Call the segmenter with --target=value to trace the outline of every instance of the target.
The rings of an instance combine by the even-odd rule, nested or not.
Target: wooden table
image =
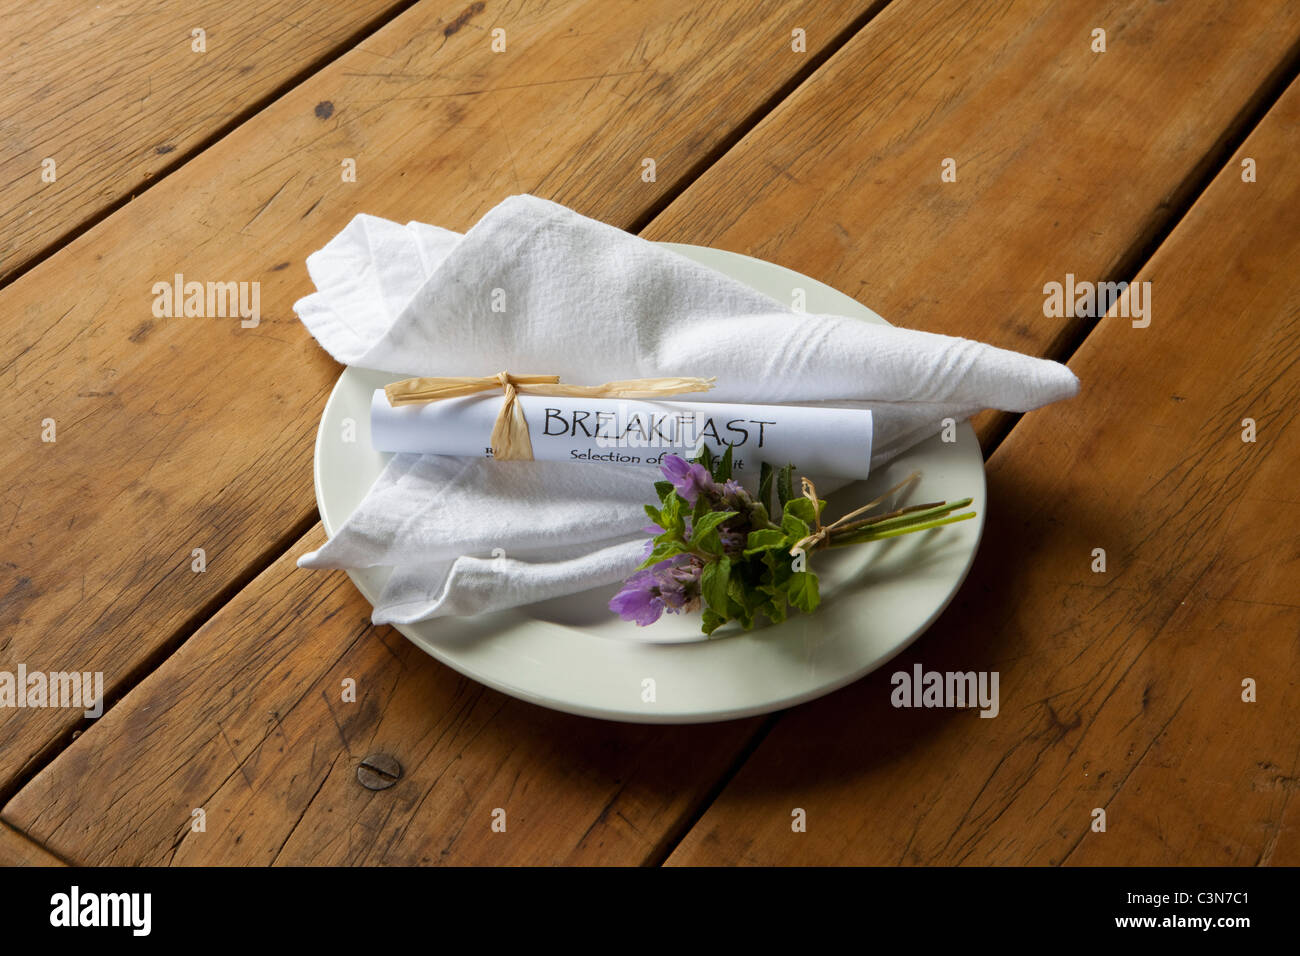
[[[0,708],[0,862],[112,864],[701,863],[1300,864],[1300,491],[1299,385],[1300,4],[1278,0],[938,2],[507,0],[207,5],[206,13],[132,0],[61,10],[4,1],[0,247],[4,443],[1,447],[0,670],[103,671],[108,710],[96,720],[70,709]],[[900,325],[965,336],[1069,363],[1084,383],[1080,397],[1028,415],[977,417],[989,478],[988,527],[972,574],[936,626],[893,665],[825,699],[766,718],[688,727],[632,726],[562,715],[500,695],[454,673],[381,626],[343,573],[298,572],[293,559],[322,541],[312,490],[312,445],[320,411],[339,371],[299,324],[290,305],[311,288],[302,262],[359,211],[465,229],[507,194],[540,194],[649,238],[711,245],[775,261],[843,289]],[[888,672],[913,667],[1000,672],[1001,714],[891,708]],[[261,283],[261,322],[153,315],[151,286],[174,277]],[[1075,280],[1150,283],[1150,321],[1046,315],[1044,285]],[[357,765],[375,753],[396,757],[403,774],[386,790],[360,786]]]

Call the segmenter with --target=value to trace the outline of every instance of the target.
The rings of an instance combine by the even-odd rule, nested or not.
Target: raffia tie
[[[814,530],[794,544],[788,552],[792,555],[825,546],[828,542],[833,531],[842,529],[863,514],[881,504],[885,499],[919,477],[920,472],[914,472],[906,478],[886,491],[882,495],[859,508],[842,516],[830,524],[823,526],[821,522],[821,504],[813,482],[805,477],[801,477],[801,488],[803,496],[811,500],[814,513]]]
[[[386,386],[385,393],[391,406],[429,403],[478,393],[500,388],[505,396],[490,437],[493,458],[505,460],[533,460],[533,454],[528,425],[518,401],[519,394],[564,397],[624,398],[660,398],[683,393],[706,391],[713,387],[715,378],[669,377],[624,380],[589,386],[560,384],[558,375],[513,375],[503,371],[492,376],[478,377],[427,377],[406,379]]]

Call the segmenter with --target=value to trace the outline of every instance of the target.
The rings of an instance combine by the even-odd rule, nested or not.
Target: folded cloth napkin
[[[658,376],[717,377],[714,389],[689,400],[769,403],[822,402],[874,410],[873,469],[939,430],[944,418],[964,419],[985,408],[1024,412],[1077,393],[1078,380],[1065,366],[964,339],[873,324],[849,317],[803,314],[687,258],[546,200],[524,195],[503,200],[464,235],[432,226],[359,215],[306,264],[317,291],[295,303],[296,312],[318,342],[339,362],[411,376],[555,373],[572,385]],[[655,468],[602,463],[526,462],[395,454],[357,510],[322,548],[299,558],[301,568],[394,568],[372,616],[377,625],[496,610],[620,581],[633,571],[643,553],[645,514]]]

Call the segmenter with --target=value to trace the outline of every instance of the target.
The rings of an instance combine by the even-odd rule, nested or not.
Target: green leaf
[[[645,511],[652,522],[662,527],[661,518],[661,510],[651,505],[645,505]]]
[[[773,551],[767,551],[762,554],[762,561],[768,570],[762,581],[757,587],[760,592],[770,595],[774,601],[779,601],[783,606],[786,600],[784,592],[793,573],[792,561],[789,555],[783,552]]]
[[[764,604],[767,599],[765,595],[745,579],[746,562],[733,563],[729,582],[728,595],[736,607],[735,616],[745,618],[752,618],[753,614]]]
[[[723,556],[724,550],[718,531],[714,529],[701,536],[692,536],[691,543],[694,550],[715,556]]]
[[[693,522],[692,541],[695,541],[707,535],[738,512],[733,511],[708,511]]]
[[[787,619],[787,605],[783,596],[771,599],[762,609],[764,614],[773,623],[780,623]]]
[[[660,526],[675,536],[680,537],[686,528],[682,512],[683,508],[687,503],[679,495],[675,494],[665,501],[664,506],[661,510]]]
[[[778,508],[783,510],[787,502],[794,496],[792,482],[794,467],[793,463],[789,463],[780,469],[777,475]]]
[[[784,506],[784,514],[793,515],[803,521],[806,525],[810,526],[815,522],[817,510],[810,499],[806,497],[799,497],[788,500]],[[821,501],[820,506],[825,508],[825,502]]]
[[[808,523],[796,515],[787,511],[782,520],[782,531],[791,538],[791,547],[796,542],[809,534],[811,529]]]
[[[760,467],[760,477],[758,501],[770,514],[771,511],[771,495],[774,473],[772,466],[764,460]]]
[[[728,582],[731,570],[731,562],[729,558],[724,557],[705,565],[701,575],[701,595],[708,608],[725,615],[727,610]]]
[[[732,478],[732,472],[733,446],[728,444],[717,467],[713,475],[715,481],[722,482]]]
[[[743,576],[740,572],[744,565],[740,563],[733,565],[728,583],[728,596],[742,607],[750,607],[756,599],[747,588]]]
[[[739,611],[734,615],[734,619],[738,621],[745,630],[751,630],[754,624],[753,615],[747,612]]]
[[[707,444],[702,444],[700,454],[695,460],[712,474],[714,459],[713,453]]]
[[[737,514],[734,510],[724,512],[709,512],[702,516],[697,524],[693,528],[691,539],[691,544],[697,549],[716,555],[722,555],[724,551],[718,528],[723,522]]]
[[[686,548],[682,542],[675,540],[668,540],[660,543],[655,546],[649,556],[637,568],[644,569],[666,559],[685,552]]]
[[[761,614],[773,623],[779,623],[786,619],[786,601],[783,594],[769,595],[764,592],[758,592],[763,599],[755,608],[755,615]]]
[[[786,590],[791,604],[806,613],[811,613],[819,605],[820,601],[817,575],[811,572],[804,571],[792,573]]]
[[[654,482],[654,487],[661,504],[669,494],[675,493],[675,487],[670,481],[664,480]]]
[[[769,550],[786,549],[793,543],[783,530],[769,529],[762,529],[748,533],[744,555],[747,557],[760,552]]]
[[[692,529],[697,528],[702,517],[710,511],[710,504],[706,496],[700,494],[697,498],[691,513],[691,521]]]
[[[726,622],[727,618],[707,608],[703,610],[701,620],[703,633],[709,635],[720,626]]]

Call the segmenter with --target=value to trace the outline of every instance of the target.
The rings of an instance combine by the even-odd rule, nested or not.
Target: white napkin
[[[985,408],[1024,412],[1077,393],[1078,379],[1064,365],[958,338],[871,324],[849,317],[803,314],[673,252],[545,200],[526,195],[506,198],[463,235],[436,227],[360,215],[306,263],[317,291],[295,303],[295,311],[319,343],[339,362],[410,376],[549,373],[575,385],[654,376],[716,376],[716,388],[690,400],[772,403],[818,401],[871,408],[874,414],[873,469],[939,429],[944,418],[964,419]],[[323,547],[298,559],[301,568],[395,568],[372,616],[375,623],[406,623],[440,615],[463,615],[515,606],[619,581],[632,572],[644,551],[644,504],[653,499],[654,468],[602,463],[514,462],[396,454],[356,511]]]

